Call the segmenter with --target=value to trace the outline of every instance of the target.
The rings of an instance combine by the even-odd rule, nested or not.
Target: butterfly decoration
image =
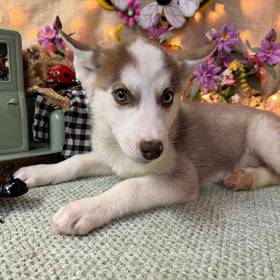
[[[140,0],[97,0],[98,3],[104,8],[108,10],[117,10],[121,18],[121,24],[118,25],[115,31],[116,39],[121,42],[121,37],[120,32],[124,27],[128,25],[132,27],[137,26],[145,30],[149,31],[151,38],[155,39],[155,36],[161,42],[170,37],[170,30],[182,27],[185,23],[188,17],[192,17],[198,9],[208,6],[208,5],[215,0],[159,0],[153,1],[143,7]]]
[[[157,23],[158,15],[163,16],[171,26],[175,28],[179,28],[183,26],[186,21],[186,17],[190,17],[194,15],[200,4],[200,0],[157,0],[145,6],[142,10],[138,20],[138,25],[144,29],[148,29],[152,26]]]
[[[152,26],[157,23],[158,15],[164,16],[169,24],[174,28],[178,28],[183,26],[186,20],[186,17],[190,17],[194,15],[200,4],[200,0],[157,0],[145,6],[139,14],[139,19],[137,16],[137,22],[140,27],[144,29],[148,29]],[[134,14],[135,12],[130,6],[133,1],[129,0],[96,0],[103,8],[110,10],[116,9],[122,12],[126,12],[130,17],[130,14]]]

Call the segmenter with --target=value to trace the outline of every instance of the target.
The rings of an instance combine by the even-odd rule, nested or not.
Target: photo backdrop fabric
[[[0,15],[0,28],[16,29],[20,32],[23,38],[23,46],[27,47],[37,42],[35,33],[47,24],[52,24],[56,15],[59,15],[63,23],[65,31],[70,32],[76,32],[75,36],[80,39],[92,43],[98,42],[104,45],[111,45],[115,43],[114,39],[110,32],[120,21],[116,12],[106,11],[99,7],[96,0],[42,0],[38,1],[30,0],[0,0],[1,4]],[[205,32],[213,27],[218,28],[226,23],[235,23],[240,28],[242,39],[248,39],[253,44],[257,44],[262,37],[273,27],[279,32],[280,30],[280,0],[216,0],[212,9],[206,9],[198,14],[195,18],[191,19],[178,34],[184,39],[184,45],[188,48],[192,48],[202,44],[206,41]],[[126,36],[133,36],[133,31],[126,31]],[[153,2],[145,0],[142,4]]]

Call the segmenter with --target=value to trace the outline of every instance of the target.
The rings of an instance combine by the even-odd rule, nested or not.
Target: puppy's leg
[[[54,184],[75,179],[80,177],[84,177],[94,175],[103,175],[112,174],[111,169],[105,166],[99,162],[95,160],[94,153],[87,153],[89,154],[76,155],[68,159],[58,163],[54,164],[41,165],[37,165],[26,167],[20,168],[13,176],[22,180],[30,187],[34,187],[43,185]]]
[[[268,167],[262,167],[252,168],[249,167],[245,168],[239,169],[228,175],[224,178],[224,185],[228,188],[234,191],[241,190],[250,190],[262,187],[278,184],[280,183],[280,176],[267,168]]]
[[[80,200],[72,202],[60,209],[55,215],[53,219],[53,225],[55,230],[59,233],[79,235],[84,235],[96,228],[109,223],[111,221],[130,213],[133,213],[152,208],[169,204],[183,202],[196,199],[199,195],[197,177],[181,178],[173,178],[166,176],[152,176],[141,177],[128,179],[119,183],[111,189],[96,197],[84,198]]]

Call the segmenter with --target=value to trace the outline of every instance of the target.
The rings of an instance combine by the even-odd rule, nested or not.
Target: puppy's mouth
[[[162,155],[159,156],[159,157],[152,159],[147,159],[139,155],[129,156],[127,155],[130,159],[137,163],[147,165],[155,162],[161,159],[162,157]]]
[[[148,164],[155,161],[156,160],[148,160],[144,158],[135,158],[134,161],[141,164]]]
[[[158,161],[163,158],[162,157],[164,153],[164,151],[161,152],[156,155],[153,154],[153,155],[148,154],[148,155],[136,157],[135,158],[134,160],[139,163],[144,164],[148,164],[153,163]]]

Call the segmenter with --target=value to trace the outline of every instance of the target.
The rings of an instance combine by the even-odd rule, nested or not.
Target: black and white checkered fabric
[[[35,109],[33,123],[33,140],[37,143],[47,142],[49,139],[49,118],[50,114],[53,110],[53,108],[47,101],[46,97],[39,95],[37,95],[35,103]]]
[[[79,86],[66,90],[66,96],[70,99],[71,105],[68,111],[64,112],[65,124],[65,141],[62,152],[62,156],[66,158],[73,156],[75,154],[87,153],[87,152],[91,151],[91,129],[89,119],[89,109],[87,97],[83,89]],[[52,106],[47,102],[47,98],[38,94],[35,104],[35,109],[33,125],[33,138],[36,143],[48,142],[49,138],[49,119],[50,113],[54,110]]]

